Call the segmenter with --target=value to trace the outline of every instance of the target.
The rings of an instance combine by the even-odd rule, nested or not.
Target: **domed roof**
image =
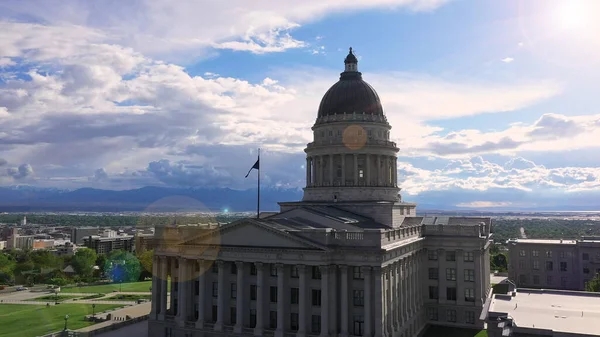
[[[350,47],[350,52],[344,61],[347,70],[340,74],[340,80],[331,87],[325,94],[321,101],[318,113],[318,117],[347,113],[350,114],[355,112],[360,114],[383,115],[383,108],[379,97],[374,88],[362,79],[362,74],[358,72],[356,66],[358,62]]]

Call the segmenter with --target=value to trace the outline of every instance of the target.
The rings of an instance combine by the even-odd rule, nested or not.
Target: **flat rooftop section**
[[[563,240],[555,239],[557,240],[545,239],[514,239],[509,241],[514,242],[528,244],[554,244],[558,245],[562,244],[567,245],[575,245],[577,241],[575,240]]]
[[[506,313],[513,318],[515,327],[525,328],[546,329],[556,332],[597,335],[600,330],[598,323],[600,319],[600,293],[596,293],[569,291],[525,289],[518,289],[515,296],[503,295],[496,294],[492,299],[488,312]]]

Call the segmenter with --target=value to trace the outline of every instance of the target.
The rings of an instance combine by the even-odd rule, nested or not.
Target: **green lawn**
[[[141,282],[136,282],[119,284],[117,283],[102,285],[79,287],[65,287],[61,289],[62,292],[67,293],[110,293],[115,291],[132,292],[150,292],[150,288],[153,282],[149,281],[143,281]]]
[[[44,296],[30,299],[25,300],[28,301],[42,301],[55,302],[53,301],[62,302],[70,299],[82,297],[81,296],[69,295],[57,295],[59,296],[53,295],[48,295]]]
[[[446,327],[436,326],[430,326],[422,337],[487,337],[487,333],[485,330],[473,329],[467,329]]]
[[[91,304],[63,304],[47,307],[43,305],[9,304],[0,304],[0,335],[3,337],[33,337],[64,329],[64,318],[67,314],[70,316],[68,320],[68,329],[73,330],[92,325],[92,322],[84,321],[84,315],[93,313]],[[96,304],[95,312],[99,312],[120,307],[120,305],[100,304]]]
[[[140,299],[149,300],[150,300],[152,296],[150,295],[134,295],[126,294],[124,295],[117,295],[109,297],[102,299],[100,299],[100,301],[105,300],[109,301],[113,300],[132,301],[136,301]]]

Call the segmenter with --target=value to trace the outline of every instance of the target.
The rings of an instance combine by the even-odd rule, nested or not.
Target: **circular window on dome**
[[[355,150],[363,148],[365,144],[367,139],[367,135],[365,131],[361,126],[357,125],[352,125],[347,127],[344,131],[342,139],[344,145],[350,149]]]

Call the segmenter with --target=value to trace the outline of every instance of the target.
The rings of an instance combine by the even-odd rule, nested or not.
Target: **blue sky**
[[[44,187],[126,189],[150,185],[249,188],[253,183],[242,179],[259,146],[264,149],[263,169],[265,185],[300,188],[304,183],[303,154],[322,94],[336,82],[349,46],[355,49],[364,79],[377,89],[393,128],[391,137],[399,144],[399,176],[405,200],[437,200],[443,204],[472,208],[577,207],[596,199],[600,182],[599,157],[600,115],[597,108],[597,84],[600,78],[599,4],[593,0],[412,0],[198,1],[178,1],[176,7],[167,0],[104,1],[102,8],[83,0],[28,1],[0,0],[0,185],[26,184]]]

